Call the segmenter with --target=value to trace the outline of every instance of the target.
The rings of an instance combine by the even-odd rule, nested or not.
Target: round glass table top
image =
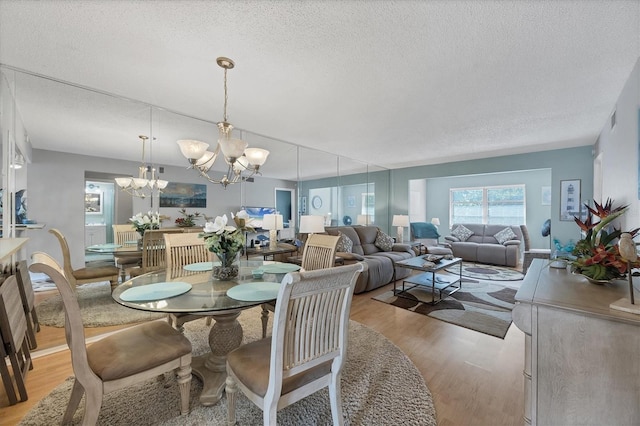
[[[239,264],[239,274],[234,280],[224,281],[213,279],[211,271],[191,271],[185,270],[181,267],[170,270],[163,270],[149,273],[133,278],[118,286],[113,290],[112,297],[117,303],[131,308],[154,312],[175,313],[203,313],[242,309],[261,304],[267,300],[237,300],[227,295],[228,290],[241,284],[267,282],[265,283],[281,282],[286,273],[266,273],[260,278],[254,279],[252,273],[254,269],[270,264],[278,264],[278,262],[258,260],[241,260]],[[176,296],[157,300],[135,301],[126,301],[121,298],[122,293],[131,288],[165,282],[179,282],[191,284],[191,290]]]

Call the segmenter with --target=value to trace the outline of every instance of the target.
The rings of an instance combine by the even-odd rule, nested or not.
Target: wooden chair
[[[113,240],[115,244],[121,245],[125,245],[127,242],[140,240],[141,236],[140,235],[131,224],[112,224],[113,234]],[[124,255],[116,255],[114,257],[115,265],[120,268],[121,278],[123,282],[126,278],[126,269],[140,264],[141,260],[139,255],[130,256]]]
[[[112,266],[89,267],[74,269],[71,263],[71,257],[69,247],[65,237],[58,229],[53,228],[48,231],[57,238],[60,244],[63,256],[63,265],[64,275],[74,289],[78,285],[94,282],[105,281],[110,281],[112,289],[118,284],[119,268]]]
[[[341,402],[340,376],[346,357],[350,305],[357,278],[364,266],[360,263],[350,265],[319,270],[287,274],[283,280],[277,298],[272,337],[249,343],[236,349],[228,354],[226,388],[228,408],[228,425],[235,425],[236,393],[239,389],[255,404],[263,410],[263,425],[276,425],[277,411],[325,387],[329,388],[333,425],[343,425]]]
[[[164,237],[165,234],[169,234],[182,233],[183,231],[179,229],[160,229],[156,230],[147,230],[143,236],[142,251],[142,260],[141,267],[132,269],[129,271],[131,276],[136,276],[150,272],[165,269],[166,267],[166,249]]]
[[[213,253],[209,252],[205,245],[203,238],[200,238],[198,233],[192,232],[184,233],[168,233],[164,235],[164,239],[166,248],[166,264],[167,278],[177,275],[181,275],[182,267],[187,264],[212,261]],[[169,314],[168,319],[171,324],[177,329],[182,331],[184,323],[203,318],[203,316],[187,314]],[[211,317],[207,317],[207,325],[211,324]]]
[[[62,420],[62,425],[70,423],[83,395],[86,394],[82,425],[92,425],[96,423],[102,404],[104,394],[156,377],[164,373],[176,370],[181,399],[180,406],[181,415],[189,412],[189,399],[191,375],[191,344],[187,338],[162,321],[153,321],[129,328],[101,339],[87,347],[85,339],[80,310],[73,287],[66,277],[53,267],[43,263],[33,263],[30,267],[31,271],[45,273],[54,281],[61,295],[65,312],[65,333],[70,350],[73,370],[75,378],[69,402]]]
[[[199,237],[199,234],[194,232],[165,234],[164,237],[166,249],[166,267],[168,271],[176,269],[181,269],[185,265],[193,263],[206,262],[211,261],[212,255],[205,246],[204,239]]]
[[[27,322],[23,307],[16,277],[12,275],[0,285],[0,335],[2,339],[0,343],[0,354],[4,360],[0,366],[0,371],[10,405],[14,405],[19,401],[26,401],[28,397],[25,382],[26,373],[33,368],[27,334]],[[7,356],[9,358],[13,372],[12,380],[6,361]],[[14,381],[20,397],[18,401],[14,387]]]
[[[40,327],[35,306],[35,297],[32,284],[28,270],[26,261],[24,260],[15,263],[16,271],[16,277],[21,297],[23,309],[25,313],[27,328],[27,335],[29,342],[29,348],[32,350],[37,347],[36,332],[40,332]]]
[[[308,239],[304,247],[301,264],[302,269],[306,271],[329,268],[334,266],[335,260],[336,248],[340,238],[339,236],[326,235],[322,234],[311,234]],[[275,305],[271,302],[262,304],[262,338],[266,337],[269,313],[269,311],[274,311]]]

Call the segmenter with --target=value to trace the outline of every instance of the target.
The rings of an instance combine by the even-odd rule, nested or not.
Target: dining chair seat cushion
[[[102,339],[88,346],[87,351],[88,362],[92,371],[104,381],[111,381],[130,376],[163,364],[190,353],[192,349],[191,343],[187,338],[164,321],[152,321],[117,333]]]
[[[266,338],[246,344],[229,353],[227,358],[227,362],[241,383],[245,384],[252,392],[264,398],[266,393],[269,381],[269,377],[271,350],[271,338]],[[288,378],[283,379],[282,390],[282,395],[284,395],[330,373],[332,361],[328,361],[304,372]]]
[[[110,275],[118,276],[120,272],[118,268],[114,266],[101,266],[99,267],[94,267],[82,268],[73,270],[73,275],[78,281],[103,277],[106,277]]]
[[[141,262],[141,258],[140,256],[134,257],[136,256],[118,256],[113,258],[116,264],[121,265],[135,265],[140,263]]]

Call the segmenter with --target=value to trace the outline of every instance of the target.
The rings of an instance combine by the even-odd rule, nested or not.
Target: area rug
[[[465,277],[485,280],[498,281],[512,281],[521,280],[524,278],[524,274],[516,270],[504,267],[468,262],[463,262],[462,267],[462,276]],[[459,266],[455,265],[445,269],[448,273],[458,274],[459,270]]]
[[[437,319],[470,329],[504,339],[512,321],[511,312],[514,306],[516,290],[501,285],[488,282],[462,282],[462,289],[450,296],[435,305],[431,304],[431,291],[422,287],[417,287],[406,292],[403,297],[395,296],[392,290],[375,297],[373,299]]]
[[[344,421],[346,425],[437,425],[435,411],[430,392],[418,370],[402,351],[382,335],[352,320],[349,327],[349,342],[347,359],[341,380]],[[195,376],[191,383],[190,413],[184,417],[179,414],[179,395],[173,374],[166,374],[164,384],[155,379],[105,395],[98,424],[105,425],[226,425],[226,397],[213,406],[204,407],[197,401],[203,385]],[[278,425],[332,425],[328,392],[324,389],[278,412]],[[67,379],[34,407],[22,420],[21,425],[42,425],[59,424],[67,404],[70,393],[72,381]],[[262,424],[262,412],[239,391],[237,401],[237,425],[253,425]],[[207,349],[208,328],[202,320],[185,323],[185,334],[192,342],[194,355],[203,354]],[[244,330],[243,343],[259,339],[261,335],[260,308],[255,308],[243,312],[239,318]],[[73,424],[79,424],[84,400],[75,416]]]
[[[103,282],[86,284],[77,287],[78,300],[81,310],[84,327],[100,327],[136,323],[165,317],[167,315],[141,311],[125,307],[116,303],[111,296],[110,282]],[[55,327],[64,327],[65,318],[62,300],[59,293],[39,303],[36,307],[39,323],[43,325]]]

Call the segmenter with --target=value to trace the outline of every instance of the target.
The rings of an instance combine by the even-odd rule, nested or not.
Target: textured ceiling
[[[237,128],[390,168],[593,144],[613,108],[617,98],[640,53],[640,3],[636,1],[257,1],[0,1],[0,62],[4,65],[151,104],[213,122],[222,120],[222,71],[215,63],[216,56],[229,56],[237,65],[229,74],[229,119]],[[140,105],[18,74],[15,85],[18,106],[34,148],[47,149],[138,160],[137,137],[149,123],[149,110]],[[153,155],[159,164],[185,165],[174,141],[181,138],[199,138],[214,144],[216,127],[190,119],[178,126],[172,114],[155,113],[153,133],[159,136]],[[259,147],[260,137],[248,138],[251,145]]]

